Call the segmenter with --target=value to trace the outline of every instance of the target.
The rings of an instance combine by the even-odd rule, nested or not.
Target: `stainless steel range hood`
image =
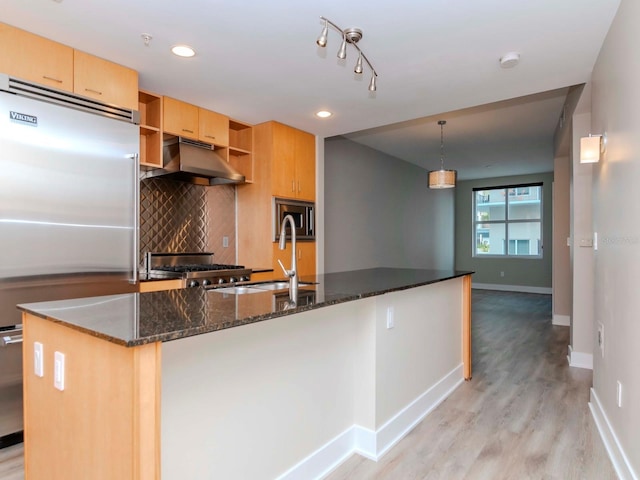
[[[178,137],[173,137],[164,141],[163,146],[163,168],[150,170],[145,177],[157,177],[161,176],[170,179],[203,185],[241,184],[245,182],[245,176],[234,170],[224,157],[215,151],[212,145]]]

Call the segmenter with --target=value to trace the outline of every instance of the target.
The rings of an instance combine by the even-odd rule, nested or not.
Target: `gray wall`
[[[455,268],[462,270],[471,270],[476,272],[473,277],[473,284],[485,284],[532,287],[550,289],[552,285],[552,191],[553,173],[538,174],[492,178],[476,180],[460,181],[456,187],[455,230],[456,243],[455,248]],[[491,187],[495,186],[530,183],[543,182],[543,259],[493,258],[474,258],[472,254],[473,238],[472,239],[473,188]],[[502,278],[500,272],[505,272]]]
[[[628,466],[640,475],[640,371],[640,331],[638,286],[640,282],[640,199],[638,181],[640,177],[640,63],[638,59],[640,4],[637,0],[622,0],[618,11],[595,65],[592,77],[591,118],[591,133],[608,133],[607,149],[602,162],[593,165],[593,228],[598,234],[598,249],[594,252],[595,264],[595,322],[604,325],[604,355],[596,345],[594,352],[593,388],[609,421],[608,426],[627,456]],[[616,400],[617,380],[622,384],[622,403],[619,407]],[[589,301],[591,292],[584,292],[584,301]],[[629,473],[619,478],[633,478]],[[592,339],[595,344],[596,328]]]
[[[445,269],[453,267],[454,195],[451,190],[429,190],[427,186],[427,172],[419,167],[340,137],[325,140],[324,164],[325,172],[324,207],[325,273],[379,267],[404,267]]]

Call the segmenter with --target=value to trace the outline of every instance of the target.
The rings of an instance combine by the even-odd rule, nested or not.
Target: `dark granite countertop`
[[[137,293],[25,304],[17,306],[22,310],[115,343],[130,347],[158,341],[168,341],[267,320],[335,304],[439,282],[473,273],[468,271],[383,268],[377,268],[320,275],[300,278],[305,282],[314,282],[314,286],[300,286],[297,307],[285,310],[285,302],[289,300],[288,289],[238,295],[218,292],[214,289],[192,288],[144,293]]]

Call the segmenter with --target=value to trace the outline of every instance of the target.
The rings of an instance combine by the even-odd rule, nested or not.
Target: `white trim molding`
[[[472,282],[472,289],[491,290],[505,291],[518,292],[528,293],[545,294],[552,294],[552,288],[548,287],[542,287],[528,286],[516,285],[494,284],[490,284],[478,283]]]
[[[328,475],[353,454],[356,453],[372,460],[377,461],[416,426],[457,388],[464,382],[463,371],[463,365],[461,364],[436,383],[400,411],[375,432],[355,424],[349,428],[281,475],[277,480],[298,480],[321,479]]]
[[[590,398],[589,407],[610,459],[618,476],[622,480],[638,480],[638,476],[634,471],[613,429],[594,389],[590,388]]]
[[[561,326],[570,326],[571,322],[571,317],[567,315],[561,315],[553,314],[552,323],[552,325]]]
[[[571,345],[569,345],[567,358],[568,362],[571,367],[581,368],[593,370],[593,355],[589,353],[577,352],[573,350]]]

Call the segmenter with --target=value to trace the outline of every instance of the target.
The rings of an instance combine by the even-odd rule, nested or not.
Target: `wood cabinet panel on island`
[[[74,52],[73,48],[61,44],[45,38],[5,24],[0,23],[0,45],[4,45],[0,50],[0,71],[19,78],[73,93],[73,74]]]
[[[277,122],[272,121],[253,126],[253,154],[254,180],[252,184],[239,186],[237,190],[238,246],[238,260],[242,265],[271,266],[275,277],[281,277],[282,273],[276,259],[282,258],[284,265],[289,267],[291,254],[278,251],[278,244],[273,242],[273,223],[272,200],[274,196],[301,199],[315,202],[315,137],[310,134]],[[315,274],[315,242],[298,242],[298,262],[300,275]]]

